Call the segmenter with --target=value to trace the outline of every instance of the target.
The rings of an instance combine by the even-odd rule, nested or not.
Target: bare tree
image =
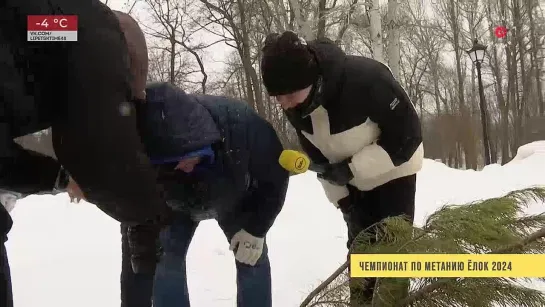
[[[453,48],[455,63],[457,80],[456,89],[457,87],[456,99],[458,103],[458,109],[460,112],[461,120],[471,124],[463,126],[464,132],[459,141],[463,144],[463,149],[465,153],[465,157],[464,161],[467,168],[476,169],[478,165],[475,138],[475,130],[471,122],[471,115],[465,99],[466,98],[464,86],[465,78],[463,71],[463,61],[462,57],[464,52],[464,47],[469,47],[469,43],[464,43],[461,26],[463,25],[461,11],[458,1],[452,0],[445,0],[440,2],[437,11],[438,15],[443,18],[445,26],[440,28],[444,37]]]
[[[236,49],[242,62],[245,74],[245,99],[258,113],[263,115],[265,111],[263,103],[263,96],[260,89],[260,81],[252,59],[253,52],[250,42],[250,18],[248,18],[248,10],[250,7],[246,0],[237,0],[234,2],[219,0],[214,3],[207,0],[200,0],[207,11],[207,19],[217,25],[221,26],[222,30],[226,32],[225,34],[216,34],[223,38],[228,45]]]
[[[525,142],[529,130],[524,123],[543,112],[543,88],[544,56],[543,39],[545,24],[542,10],[535,0],[433,0],[435,16],[425,11],[423,2],[412,0],[391,0],[383,5],[378,1],[344,0],[291,0],[253,1],[201,0],[192,4],[170,1],[171,18],[164,18],[174,25],[178,21],[177,31],[165,31],[164,25],[156,22],[151,33],[161,32],[163,44],[150,49],[152,78],[168,80],[171,49],[171,32],[175,34],[176,44],[175,56],[179,75],[204,71],[198,61],[189,61],[202,55],[206,45],[197,43],[196,33],[208,33],[233,50],[224,64],[225,69],[215,82],[208,85],[207,92],[214,91],[244,100],[272,123],[286,143],[295,146],[293,132],[282,111],[267,95],[263,88],[259,64],[263,39],[268,33],[295,30],[306,39],[329,37],[349,54],[368,56],[388,63],[392,71],[404,86],[422,118],[426,156],[439,159],[451,166],[477,169],[482,159],[477,145],[482,141],[477,90],[475,75],[465,51],[471,47],[472,38],[489,45],[483,72],[483,81],[488,110],[485,117],[491,136],[490,145],[492,156],[507,162],[519,145]],[[494,25],[503,25],[510,29],[506,39],[498,40],[494,34]],[[162,15],[166,15],[166,2],[162,1]],[[183,82],[187,84],[194,79],[186,75]]]
[[[177,0],[144,0],[150,10],[153,22],[152,25],[145,25],[146,33],[152,37],[157,39],[165,46],[156,47],[169,52],[169,82],[179,85],[183,83],[193,83],[188,77],[198,71],[202,76],[200,86],[202,93],[206,93],[206,83],[208,76],[205,70],[204,63],[199,52],[200,51],[210,46],[201,43],[195,46],[190,46],[188,42],[191,40],[191,36],[195,35],[198,31],[185,31],[189,26],[184,22],[185,12],[190,9],[186,3],[182,3]],[[181,64],[184,58],[183,51],[190,53],[198,64],[199,70],[196,71],[179,69],[182,67],[187,68],[188,65],[177,65],[177,62]],[[179,51],[178,46],[182,47]]]

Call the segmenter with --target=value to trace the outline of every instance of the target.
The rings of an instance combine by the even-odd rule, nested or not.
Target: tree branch
[[[304,307],[306,306],[321,292],[332,282],[342,273],[349,267],[349,261],[347,261],[344,263],[338,268],[334,271],[334,273],[325,280],[317,287],[311,292],[309,294],[301,304],[300,307]]]
[[[447,279],[442,279],[432,283],[424,287],[419,290],[414,292],[408,296],[401,302],[397,305],[400,307],[410,306],[414,302],[428,295],[446,285],[451,282],[463,280],[465,278],[461,278],[453,279],[449,278]],[[539,230],[535,232],[521,241],[511,245],[488,253],[486,254],[504,254],[511,253],[515,251],[519,251],[527,245],[545,237],[545,226]]]

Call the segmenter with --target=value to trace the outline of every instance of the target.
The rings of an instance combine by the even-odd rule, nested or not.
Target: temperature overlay
[[[27,40],[40,42],[45,41],[61,42],[64,41],[77,41],[78,19],[76,15],[29,15],[27,18]]]

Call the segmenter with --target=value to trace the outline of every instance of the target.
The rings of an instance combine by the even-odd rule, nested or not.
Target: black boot
[[[159,260],[162,253],[158,238],[162,226],[156,225],[135,225],[128,227],[128,235],[129,247],[131,255],[131,263],[133,271],[136,273],[154,274],[156,265]]]

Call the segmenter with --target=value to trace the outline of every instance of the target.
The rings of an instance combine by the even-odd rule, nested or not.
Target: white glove
[[[0,196],[0,202],[6,209],[9,212],[14,208],[17,201],[19,197],[18,195],[14,194],[7,192],[9,193],[1,193]]]
[[[247,232],[243,229],[242,229],[236,233],[231,240],[230,246],[229,250],[233,251],[238,247],[235,257],[239,262],[254,266],[257,262],[263,252],[264,238],[259,238],[252,235]]]

